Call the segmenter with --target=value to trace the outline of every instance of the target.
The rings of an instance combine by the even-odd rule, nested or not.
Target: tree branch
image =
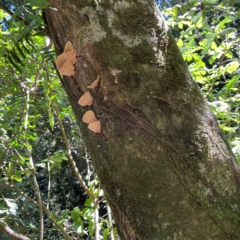
[[[4,5],[5,4],[0,3],[0,9],[4,10],[5,11],[6,11],[12,18],[14,14],[16,14]],[[15,16],[16,21],[21,22],[25,23],[24,24],[24,25],[29,26],[30,24],[29,22],[22,17],[18,15]],[[45,31],[44,28],[40,27],[38,28],[35,29],[35,30],[40,32],[44,32]]]
[[[37,196],[38,201],[39,205],[40,225],[40,240],[43,240],[44,230],[44,225],[43,210],[42,206],[43,206],[42,202],[41,195],[35,172],[34,168],[34,163],[32,158],[31,151],[29,147],[28,138],[28,117],[30,105],[29,106],[30,98],[30,90],[26,88],[25,90],[26,94],[26,112],[24,124],[25,135],[26,149],[27,154],[29,158],[29,161],[32,172],[34,187],[35,193]]]
[[[5,11],[11,16],[15,15],[14,14],[14,12],[13,12],[4,5],[1,3],[0,4],[0,9],[4,10]],[[20,16],[16,15],[16,19],[17,21],[21,21],[25,24],[23,25],[29,25],[29,24],[25,19]]]
[[[75,174],[78,180],[88,195],[89,195],[94,201],[96,197],[95,196],[89,189],[86,184],[78,170],[78,169],[74,160],[71,153],[71,148],[67,138],[63,124],[61,119],[60,118],[60,114],[58,108],[56,104],[54,104],[54,108],[56,113],[58,122],[62,133],[67,151],[68,157],[73,168]]]
[[[16,240],[29,240],[31,239],[21,234],[16,233],[16,232],[2,222],[0,222],[0,231],[2,232],[11,238],[11,239]]]

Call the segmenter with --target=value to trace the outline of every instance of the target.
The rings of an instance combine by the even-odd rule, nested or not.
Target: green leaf
[[[44,163],[38,163],[34,165],[37,167],[45,168],[46,166],[46,164]]]
[[[173,17],[177,17],[178,15],[178,7],[176,5],[173,9]]]
[[[234,72],[238,69],[240,64],[239,63],[238,61],[236,61],[228,63],[225,67],[225,71],[229,73],[233,73]]]
[[[62,210],[61,212],[63,217],[68,217],[69,213],[69,210],[67,208],[66,210]]]
[[[177,42],[177,45],[179,48],[183,46],[183,42],[182,39],[179,38]]]
[[[40,24],[40,25],[44,23],[43,19],[38,15],[29,14],[26,16],[30,19],[35,21]]]
[[[84,233],[84,228],[82,220],[79,218],[77,222],[74,222],[73,228],[76,233],[81,237],[83,237]]]
[[[19,57],[15,50],[15,48],[13,48],[11,52],[11,55],[14,60],[18,63],[22,65],[24,68],[25,66]]]
[[[231,52],[228,52],[224,55],[230,59],[234,56],[233,55]]]
[[[206,15],[206,10],[203,10],[202,13],[202,18],[205,19]]]
[[[196,24],[200,19],[202,16],[201,12],[197,13],[192,19],[192,22]]]
[[[94,231],[95,229],[93,221],[90,221],[88,227],[90,237],[91,236],[93,236],[94,235]]]
[[[93,200],[91,198],[87,198],[89,199],[85,199],[87,200],[85,201],[84,206],[89,207],[93,207],[94,203],[93,205]]]
[[[227,83],[227,85],[226,86],[228,90],[232,90],[231,89],[240,78],[240,74],[239,74],[235,76]]]
[[[21,73],[22,73],[22,72],[21,68],[17,65],[11,57],[9,54],[7,57],[7,59],[12,66]]]
[[[109,231],[109,228],[105,228],[103,232],[103,240],[107,240],[108,235]]]
[[[219,33],[222,35],[225,35],[231,33],[236,32],[238,31],[234,28],[227,28],[223,30]]]
[[[17,171],[12,177],[13,180],[20,182],[22,182],[22,178],[21,175],[22,177],[22,172],[21,171]]]
[[[80,217],[80,211],[79,207],[75,207],[71,212],[71,217],[74,222],[76,222]]]
[[[15,45],[22,58],[24,58],[25,60],[26,56],[23,51],[21,47],[20,47],[18,42],[16,42]]]
[[[182,4],[181,9],[182,14],[185,14],[187,12],[185,4]]]
[[[8,167],[8,173],[10,176],[13,172],[13,166],[12,162],[9,162]]]
[[[212,41],[211,44],[211,49],[216,50],[217,49],[217,45],[215,41]]]
[[[49,4],[47,0],[26,0],[26,2],[27,4],[32,6],[34,8],[43,8],[41,9],[46,8],[50,5]]]
[[[183,29],[183,25],[182,22],[178,22],[178,27],[179,29]]]

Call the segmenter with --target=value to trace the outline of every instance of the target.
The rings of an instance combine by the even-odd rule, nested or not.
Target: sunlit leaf
[[[79,219],[80,215],[80,211],[79,207],[77,207],[73,208],[73,210],[71,212],[71,217],[73,221],[77,221]]]
[[[13,180],[20,182],[22,182],[22,172],[21,171],[17,171],[17,173],[16,171],[12,177]]]
[[[234,72],[238,69],[240,64],[239,63],[238,61],[234,61],[229,63],[225,66],[225,71],[229,73],[233,73]]]

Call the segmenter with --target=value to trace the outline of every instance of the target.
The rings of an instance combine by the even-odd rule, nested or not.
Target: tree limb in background
[[[3,223],[1,221],[0,224],[0,232],[2,232],[11,238],[11,239],[16,240],[29,240],[31,239],[21,234],[19,234],[14,231],[9,227]]]
[[[11,16],[15,15],[14,14],[14,12],[9,9],[4,5],[1,3],[0,4],[0,9],[1,9],[5,11]],[[25,19],[20,16],[16,15],[16,19],[17,21],[21,21],[25,24],[23,25],[29,25],[29,24]]]
[[[0,3],[0,9],[1,9],[5,11],[6,11],[12,18],[15,13],[6,7],[4,4]],[[18,15],[15,16],[16,21],[21,22],[25,23],[24,24],[24,25],[29,26],[30,24],[27,20],[22,17]],[[38,27],[40,28],[36,28],[35,30],[40,32],[44,32],[44,28]]]
[[[44,228],[44,220],[43,215],[42,202],[41,195],[35,172],[34,168],[35,168],[28,141],[28,117],[30,105],[29,106],[30,96],[30,91],[29,89],[25,89],[26,97],[26,112],[24,124],[25,138],[26,136],[25,142],[26,140],[26,151],[29,159],[30,167],[30,168],[32,171],[33,180],[35,193],[37,197],[39,205],[40,225],[40,240],[43,240]]]

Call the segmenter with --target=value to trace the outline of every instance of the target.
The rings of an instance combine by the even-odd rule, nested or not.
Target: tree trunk
[[[191,78],[185,63],[154,2],[145,0],[128,1],[106,0],[97,1],[79,0],[58,1],[49,0],[51,8],[45,11],[44,16],[50,36],[53,40],[58,54],[62,54],[66,42],[70,40],[77,51],[78,58],[75,67],[76,73],[74,77],[63,77],[62,83],[72,106],[88,150],[115,218],[121,240],[191,239],[240,239],[240,211],[239,167],[227,143],[224,139],[213,115],[195,82]],[[84,113],[89,109],[93,110],[101,124],[101,133],[93,134],[81,120]],[[86,87],[99,77],[99,86],[90,92],[95,100],[92,107],[82,107],[77,104],[78,100],[83,93],[90,90]]]

